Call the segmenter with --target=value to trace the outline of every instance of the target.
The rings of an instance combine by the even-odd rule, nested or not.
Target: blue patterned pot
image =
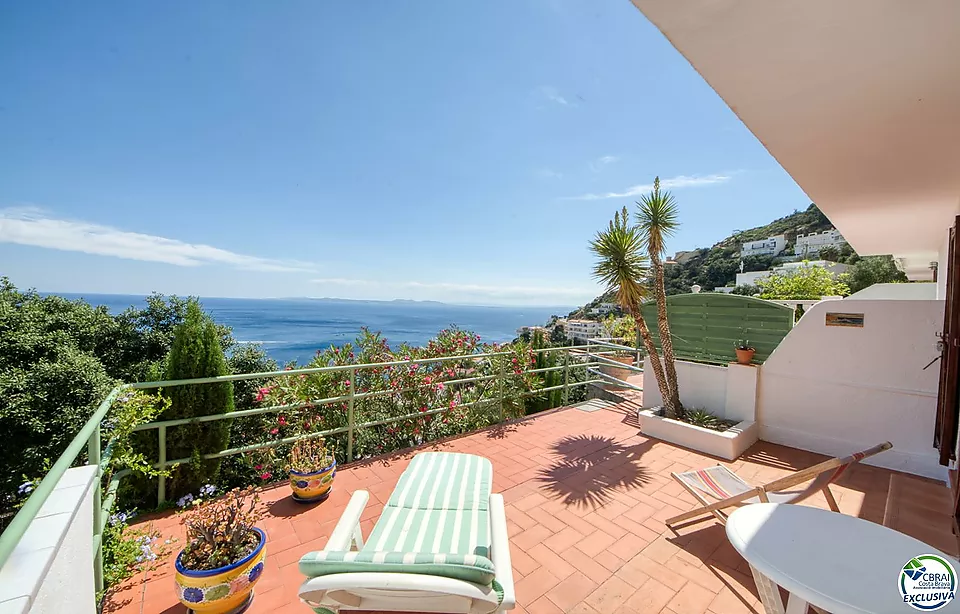
[[[295,501],[303,503],[312,503],[325,500],[330,494],[336,473],[337,462],[333,460],[332,464],[316,472],[303,473],[290,470],[289,475],[290,485],[293,492],[292,496]]]
[[[254,551],[236,563],[211,570],[195,571],[184,568],[181,562],[183,551],[177,557],[175,565],[176,570],[175,579],[179,600],[189,611],[198,614],[238,614],[246,610],[253,601],[253,587],[261,576],[264,568],[266,535],[260,528],[253,528],[261,540]]]

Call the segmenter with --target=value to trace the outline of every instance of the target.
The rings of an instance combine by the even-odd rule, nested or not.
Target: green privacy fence
[[[667,300],[668,315],[676,357],[701,361],[726,363],[735,360],[734,348],[739,340],[748,340],[756,350],[754,362],[763,363],[793,327],[794,314],[791,308],[757,298],[719,293],[700,293],[669,296]],[[641,308],[658,348],[657,311],[655,303],[651,302]]]

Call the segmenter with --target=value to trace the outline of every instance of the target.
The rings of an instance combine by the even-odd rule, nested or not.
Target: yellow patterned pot
[[[315,472],[302,473],[290,470],[289,475],[290,485],[293,492],[292,496],[295,501],[305,503],[311,503],[325,500],[330,494],[336,472],[337,463],[335,459],[330,466]]]
[[[264,567],[266,535],[260,528],[253,528],[261,540],[254,551],[236,563],[212,570],[196,571],[186,569],[181,565],[182,552],[177,556],[175,578],[179,601],[190,611],[199,614],[238,614],[246,610],[253,601],[253,588],[262,574]]]

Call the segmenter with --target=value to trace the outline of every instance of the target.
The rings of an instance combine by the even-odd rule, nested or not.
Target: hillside
[[[781,234],[785,234],[787,241],[787,252],[791,253],[797,235],[826,230],[833,226],[814,203],[806,209],[775,220],[763,226],[739,231],[721,240],[709,248],[699,248],[682,263],[668,265],[665,269],[665,285],[667,294],[689,293],[694,284],[700,285],[704,290],[725,286],[735,280],[740,266],[740,243],[758,240]],[[748,256],[743,259],[744,271],[768,270],[779,259],[765,256]],[[569,317],[588,317],[589,308],[610,298],[601,296],[585,306],[571,313]],[[853,263],[858,257],[848,246],[837,254],[837,261]]]

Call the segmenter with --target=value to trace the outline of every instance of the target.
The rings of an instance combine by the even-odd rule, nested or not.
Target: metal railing
[[[101,451],[101,425],[118,397],[127,391],[230,382],[346,371],[350,375],[347,394],[300,403],[273,406],[198,417],[154,422],[136,426],[134,432],[157,430],[158,458],[154,468],[163,469],[190,462],[190,458],[167,459],[166,435],[169,428],[189,424],[211,422],[347,402],[347,425],[331,429],[246,446],[230,448],[219,452],[203,455],[202,459],[215,459],[293,443],[297,441],[346,433],[347,463],[354,460],[354,437],[357,430],[451,411],[451,407],[442,407],[356,424],[355,400],[394,395],[415,390],[421,386],[396,390],[361,392],[355,390],[356,373],[360,370],[417,364],[488,359],[512,356],[510,351],[502,351],[423,359],[345,365],[179,380],[145,382],[119,385],[107,395],[10,522],[0,538],[0,569],[5,565],[28,528],[66,471],[74,464],[85,448],[87,453],[87,464],[97,466],[97,487],[94,494],[93,535],[95,585],[98,592],[103,591],[102,537],[117,495],[118,484],[131,472],[125,469],[112,474],[103,497],[102,479],[110,464],[113,439]],[[563,389],[562,403],[567,406],[571,388],[610,381],[633,388],[637,387],[593,369],[603,362],[615,363],[618,367],[643,372],[639,369],[603,357],[604,350],[592,351],[593,346],[632,351],[636,349],[600,341],[583,345],[535,349],[534,353],[563,352],[563,365],[533,369],[524,366],[522,373],[544,373],[563,370],[563,384],[521,392],[520,398]],[[457,408],[500,402],[500,422],[505,420],[503,383],[507,375],[503,360],[497,374],[442,380],[445,385],[474,383],[496,380],[498,396],[459,404]],[[570,370],[581,368],[598,379],[570,381]],[[158,502],[165,502],[165,477],[158,478]]]
[[[643,373],[641,349],[615,343],[605,338],[590,339],[591,346],[595,345],[602,349],[594,353],[588,349],[586,353],[589,360],[596,361],[600,366],[607,365],[636,373]],[[643,388],[632,383],[622,380],[591,367],[587,367],[587,373],[600,378],[606,382],[620,387],[642,392]],[[629,365],[603,356],[612,353],[621,353],[635,354],[637,365]]]

